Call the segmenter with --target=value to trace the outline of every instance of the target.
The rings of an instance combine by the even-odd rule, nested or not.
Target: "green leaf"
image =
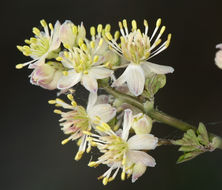
[[[199,123],[199,126],[197,132],[199,134],[198,137],[199,142],[204,145],[208,145],[209,144],[209,140],[208,133],[206,129],[206,128],[203,123]]]

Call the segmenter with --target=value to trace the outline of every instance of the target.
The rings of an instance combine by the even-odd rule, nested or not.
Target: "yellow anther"
[[[82,141],[81,137],[77,142],[77,146],[80,146],[82,142]]]
[[[49,100],[48,103],[51,104],[56,104],[56,100]]]
[[[111,25],[110,24],[106,24],[105,28],[105,32],[110,32],[111,28]]]
[[[86,45],[86,44],[83,43],[81,46],[81,49],[85,51],[89,50],[88,49]]]
[[[23,51],[23,47],[18,45],[16,46],[18,50],[22,52]]]
[[[60,110],[55,109],[54,112],[54,113],[58,114],[62,114],[62,111]]]
[[[59,104],[55,104],[56,107],[63,107]]]
[[[89,147],[86,149],[86,151],[88,154],[91,150],[91,146],[87,146]]]
[[[21,69],[25,66],[22,64],[17,64],[16,67],[16,69]]]
[[[120,34],[119,30],[118,32],[117,30],[114,35],[115,42],[118,38],[119,38]]]
[[[34,27],[33,29],[33,33],[37,36],[41,35],[40,34],[40,30],[38,28]]]
[[[98,45],[100,46],[98,47],[101,47],[103,43],[103,38],[101,38]]]
[[[99,164],[93,161],[91,162],[89,162],[88,166],[91,167],[97,167],[98,165]]]
[[[165,26],[162,26],[160,32],[161,36],[163,34],[166,28]]]
[[[88,70],[87,72],[86,70],[82,73],[87,74],[88,74]]]
[[[100,175],[97,179],[99,180],[104,178],[103,174],[101,177]]]
[[[171,36],[173,35],[169,34],[168,33],[167,43],[166,41],[165,47],[167,48],[169,45],[171,40]]]
[[[43,18],[40,22],[43,27],[46,27],[47,25],[46,21],[45,21]]]
[[[81,159],[84,152],[85,151],[78,151],[75,157],[76,162],[77,161]]]
[[[71,104],[73,107],[76,107],[77,105],[76,101],[72,101]]]
[[[120,126],[119,125],[115,125],[113,129],[115,131],[117,131],[118,130]]]
[[[56,60],[58,61],[62,61],[63,58],[61,57],[57,57]]]
[[[127,22],[125,18],[123,21],[123,24],[124,28],[127,28]]]
[[[124,182],[125,178],[125,172],[122,172],[121,175],[121,180],[123,180]]]
[[[119,24],[119,28],[122,29],[123,27],[122,22],[120,21],[117,23]]]
[[[64,55],[67,59],[69,56],[69,55],[67,51],[64,51]]]
[[[98,116],[95,116],[95,118],[99,121],[102,119]]]
[[[71,49],[70,45],[65,43],[63,43],[63,46],[67,49]]]
[[[114,179],[114,177],[110,177],[108,181],[109,182],[113,181]]]
[[[78,31],[78,29],[76,25],[75,24],[72,28],[72,31],[74,35],[76,35]]]
[[[110,42],[113,38],[112,35],[108,32],[105,34],[109,41],[110,39]]]
[[[27,39],[26,38],[25,43],[26,43],[30,45],[31,43],[31,41]]]
[[[90,142],[91,146],[96,147],[97,145],[97,143],[92,141]]]
[[[37,39],[33,37],[30,38],[31,43],[36,43],[37,41]]]
[[[132,31],[138,30],[137,29],[137,24],[135,20],[132,20]]]
[[[107,185],[108,181],[108,178],[106,177],[104,178],[103,179],[103,185]]]
[[[102,24],[99,24],[97,27],[97,32],[100,33],[102,32]]]
[[[63,145],[69,142],[71,140],[68,138],[66,139],[65,139],[60,143]]]
[[[161,18],[159,18],[156,23],[156,27],[159,27],[161,24]]]
[[[91,136],[92,135],[94,134],[89,131],[83,131],[83,134]]]
[[[107,130],[100,126],[96,126],[96,129],[102,132],[108,131]]]
[[[64,71],[62,72],[64,76],[68,76],[68,71]]]
[[[150,56],[150,52],[148,52],[150,51],[146,52],[144,56],[146,57],[144,58],[148,58]]]
[[[92,41],[90,43],[91,48],[94,49],[95,47],[95,43],[96,42]]]
[[[112,66],[109,61],[107,62],[103,65],[107,68],[111,68]]]
[[[79,47],[81,47],[83,43],[83,39],[81,37],[78,42]]]
[[[125,43],[125,40],[123,36],[121,36],[120,39],[121,43]]]
[[[103,126],[106,130],[110,130],[111,129],[109,125],[106,123],[102,123],[102,128]]]
[[[93,59],[93,62],[97,62],[99,58],[98,54],[97,56],[96,54]]]
[[[160,39],[155,42],[155,46],[158,46],[161,42],[163,40]]]
[[[91,36],[95,36],[96,30],[95,32],[95,27],[93,25],[90,29],[90,32]]]
[[[148,27],[148,23],[146,19],[144,19],[144,26],[147,27]]]
[[[68,94],[67,97],[70,101],[74,101],[72,100],[74,99],[72,94]]]
[[[50,22],[49,25],[50,30],[53,30],[53,26]]]

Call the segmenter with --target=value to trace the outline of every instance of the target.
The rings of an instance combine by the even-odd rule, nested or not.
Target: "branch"
[[[194,126],[190,124],[173,117],[166,114],[165,113],[153,108],[149,109],[145,109],[144,104],[139,101],[135,98],[129,95],[121,93],[117,91],[110,87],[103,87],[106,92],[107,92],[116,98],[125,103],[127,103],[139,109],[144,113],[151,117],[153,119],[157,121],[168,125],[183,131],[188,131],[186,130],[191,129],[195,130],[198,129]],[[211,139],[215,137],[217,137],[217,139],[218,143],[217,148],[222,149],[222,138],[214,134],[211,133],[209,134]]]

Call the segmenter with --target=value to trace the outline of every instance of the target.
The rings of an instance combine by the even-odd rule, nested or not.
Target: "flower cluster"
[[[65,21],[62,25],[58,20],[54,27],[51,23],[47,24],[45,20],[40,21],[44,31],[41,31],[35,27],[32,29],[35,36],[25,40],[26,45],[17,47],[25,56],[29,56],[32,60],[25,63],[16,65],[17,70],[27,66],[33,70],[30,76],[30,83],[49,90],[59,89],[61,94],[66,94],[70,102],[69,104],[59,98],[48,102],[58,107],[53,111],[61,116],[60,123],[61,129],[67,137],[61,144],[65,144],[71,141],[76,141],[79,148],[75,156],[75,160],[80,160],[85,152],[89,153],[94,146],[100,153],[100,156],[93,161],[91,160],[88,165],[91,167],[96,167],[101,164],[106,165],[109,169],[97,179],[102,179],[103,184],[105,185],[116,177],[119,171],[121,171],[121,179],[132,176],[132,182],[135,182],[145,171],[147,167],[154,167],[156,164],[155,160],[146,151],[156,149],[158,142],[158,138],[151,134],[153,120],[136,107],[122,101],[122,99],[111,95],[102,94],[98,89],[107,87],[111,88],[116,92],[126,94],[131,97],[138,98],[142,101],[146,102],[150,98],[145,94],[150,94],[154,95],[158,90],[164,86],[165,82],[160,80],[164,79],[165,74],[171,73],[175,70],[169,66],[158,65],[147,61],[164,50],[169,46],[171,39],[171,34],[168,35],[163,43],[161,39],[167,27],[161,25],[161,19],[157,20],[155,29],[150,36],[149,33],[148,21],[144,20],[144,33],[139,29],[135,20],[132,21],[131,31],[128,27],[128,22],[124,19],[119,25],[119,29],[112,37],[111,30],[111,26],[108,24],[104,26],[100,24],[96,27],[90,27],[90,38],[87,38],[86,31],[83,23],[76,25],[70,21]],[[88,100],[86,108],[78,104],[75,100],[75,90],[72,89],[79,83],[89,92]],[[123,70],[123,72],[118,78],[115,70]],[[147,92],[152,89],[152,93]]]

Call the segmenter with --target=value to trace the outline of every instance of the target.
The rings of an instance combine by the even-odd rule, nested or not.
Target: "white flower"
[[[70,88],[80,82],[89,92],[96,93],[98,89],[97,79],[102,79],[107,78],[111,76],[114,71],[107,69],[103,63],[105,62],[104,57],[102,54],[106,48],[104,45],[104,41],[101,37],[101,31],[99,31],[98,37],[95,37],[95,27],[93,31],[91,28],[92,41],[85,40],[85,44],[81,38],[79,41],[79,47],[73,47],[67,51],[61,52],[57,60],[61,61],[62,63],[69,70],[65,74],[60,80],[57,87],[62,90]]]
[[[215,47],[219,49],[219,50],[216,54],[215,58],[215,62],[218,67],[218,68],[222,69],[222,44],[219,44]]]
[[[70,135],[68,138],[62,141],[62,144],[65,144],[71,140],[75,140],[79,139],[79,149],[75,157],[76,160],[82,159],[81,158],[86,149],[87,145],[87,135],[84,134],[83,131],[89,131],[95,126],[94,122],[98,117],[101,121],[106,122],[110,120],[114,117],[116,113],[116,109],[114,108],[109,104],[96,104],[97,96],[97,94],[90,93],[88,102],[87,109],[81,106],[78,106],[74,100],[72,95],[70,93],[67,97],[71,100],[71,104],[67,104],[62,100],[57,98],[56,100],[50,100],[49,103],[52,104],[56,104],[56,106],[60,106],[71,111],[66,112],[62,112],[61,110],[54,110],[54,112],[60,114],[62,118],[59,120],[62,127],[64,134]],[[88,144],[87,152],[91,151],[91,144]]]
[[[122,169],[121,179],[124,180],[127,173],[128,177],[132,174],[132,182],[135,182],[145,171],[147,166],[154,167],[156,163],[154,159],[150,155],[140,150],[151,150],[156,148],[159,139],[150,134],[138,134],[128,138],[130,129],[132,125],[132,121],[133,117],[132,115],[132,111],[128,109],[129,110],[125,110],[124,116],[123,129],[119,136],[118,133],[114,133],[110,127],[106,123],[102,123],[96,127],[100,135],[85,133],[91,135],[91,137],[88,137],[88,141],[94,144],[96,143],[97,147],[103,155],[99,157],[97,161],[90,162],[88,166],[95,167],[100,164],[104,164],[110,167],[103,175],[98,178],[103,179],[103,183],[105,186],[108,182],[113,180],[116,176],[119,170]]]
[[[121,42],[119,46],[117,43],[118,35],[115,35],[114,40],[112,36],[108,31],[105,36],[108,38],[108,42],[116,53],[122,56],[127,60],[128,60],[129,64],[124,72],[113,84],[113,86],[119,86],[125,82],[127,82],[130,92],[137,96],[142,94],[145,82],[145,77],[152,72],[158,74],[162,74],[171,73],[175,70],[172,67],[154,64],[146,61],[153,57],[161,52],[166,49],[169,45],[171,38],[171,34],[168,35],[168,39],[160,46],[161,40],[160,38],[164,32],[166,27],[162,26],[158,35],[156,37],[156,34],[161,24],[161,19],[158,19],[153,33],[150,38],[148,35],[148,24],[146,20],[144,22],[145,28],[145,32],[141,33],[140,29],[137,29],[137,25],[135,20],[132,21],[132,32],[129,33],[126,20],[123,20],[123,23],[119,21],[120,31],[122,35],[120,38]]]
[[[28,44],[24,46],[17,46],[17,47],[25,56],[29,56],[34,59],[33,60],[25,63],[16,65],[16,69],[20,69],[27,65],[32,64],[30,63],[35,63],[35,65],[44,64],[46,58],[54,58],[57,56],[55,52],[60,46],[59,34],[60,26],[61,26],[59,22],[60,21],[57,21],[53,29],[51,22],[48,26],[44,19],[40,21],[40,22],[44,29],[44,32],[35,27],[33,28],[33,32],[35,35],[35,37],[32,37],[28,40],[24,41]],[[29,67],[32,68],[33,64]]]

